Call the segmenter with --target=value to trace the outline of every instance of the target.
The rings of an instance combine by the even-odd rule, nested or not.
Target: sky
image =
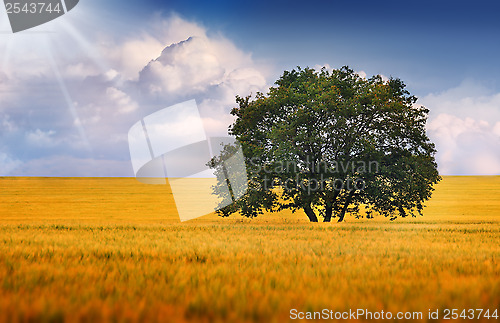
[[[449,1],[331,1],[321,0],[299,1],[196,1],[192,0],[152,1],[82,0],[72,11],[50,22],[19,33],[12,33],[4,7],[0,8],[0,176],[134,176],[127,140],[127,132],[138,120],[168,106],[193,99],[197,102],[206,132],[209,136],[224,136],[233,119],[228,112],[235,106],[235,95],[246,95],[267,90],[284,71],[299,66],[339,68],[348,65],[362,75],[381,75],[401,78],[407,84],[408,90],[419,98],[418,103],[431,109],[426,131],[438,150],[436,157],[441,175],[500,175],[500,39],[499,2],[481,0],[473,2]]]

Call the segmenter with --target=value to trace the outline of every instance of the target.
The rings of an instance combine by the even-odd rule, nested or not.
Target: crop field
[[[440,322],[446,310],[481,309],[500,312],[500,176],[482,177],[445,177],[438,186],[422,217],[401,219],[391,222],[386,218],[358,219],[349,216],[345,223],[309,223],[303,212],[268,214],[252,220],[235,217],[222,219],[213,214],[180,224],[168,185],[144,185],[131,178],[0,178],[0,322],[91,322],[102,321],[125,322],[277,322],[290,320],[292,310],[305,313],[322,311],[345,312],[354,311],[422,313],[422,318],[407,321],[428,321],[428,312],[438,310]],[[494,322],[499,320],[481,316],[479,321]]]

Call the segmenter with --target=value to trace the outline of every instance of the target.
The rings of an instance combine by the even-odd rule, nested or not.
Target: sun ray
[[[47,57],[50,63],[53,72],[56,78],[58,84],[63,95],[69,111],[70,111],[74,124],[78,131],[79,135],[83,142],[86,148],[90,151],[93,151],[89,141],[85,130],[83,126],[81,125],[79,116],[65,82],[62,76],[56,61],[52,52],[49,46],[45,46]]]

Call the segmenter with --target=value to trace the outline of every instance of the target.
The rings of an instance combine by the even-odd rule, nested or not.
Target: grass
[[[73,321],[186,321],[191,322],[278,321],[289,320],[291,308],[303,311],[366,309],[373,311],[421,311],[426,318],[428,309],[469,308],[500,309],[500,177],[445,177],[425,211],[425,216],[391,222],[385,219],[363,220],[348,218],[347,223],[309,224],[304,214],[270,214],[254,220],[237,218],[221,219],[212,214],[186,223],[179,222],[168,186],[144,185],[132,179],[101,179],[0,178],[0,321],[42,322]]]

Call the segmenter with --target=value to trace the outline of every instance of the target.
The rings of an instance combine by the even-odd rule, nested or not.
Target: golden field
[[[0,178],[0,321],[10,322],[109,321],[117,322],[186,321],[192,322],[239,321],[265,322],[289,320],[291,308],[302,312],[323,310],[344,311],[360,309],[397,312],[404,311],[422,312],[426,322],[428,310],[471,309],[500,310],[500,177],[443,177],[422,217],[389,221],[384,218],[357,220],[351,217],[344,223],[308,223],[303,213],[268,214],[253,220],[234,217],[223,219],[212,214],[180,224],[168,185],[144,185],[131,178]],[[498,320],[484,318],[480,321],[493,322]]]

